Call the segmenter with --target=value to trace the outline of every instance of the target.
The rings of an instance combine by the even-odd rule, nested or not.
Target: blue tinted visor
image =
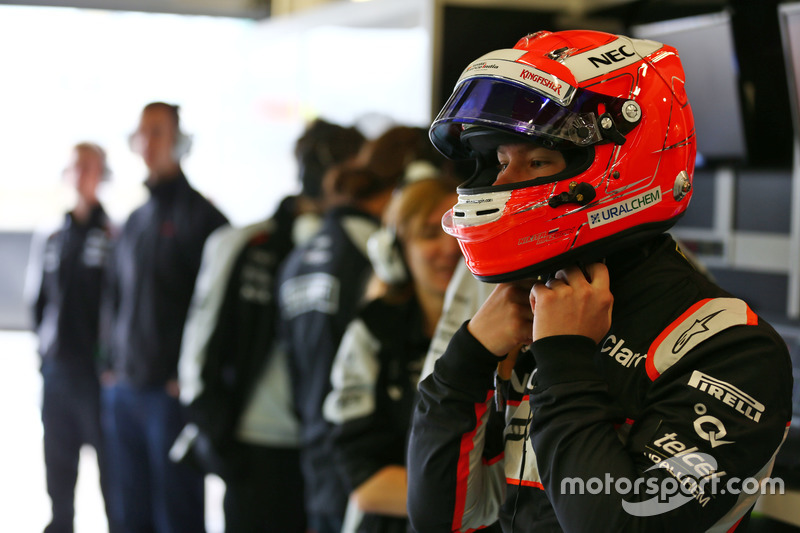
[[[569,105],[563,106],[556,101],[525,86],[501,78],[473,77],[460,83],[434,121],[430,129],[430,138],[436,148],[446,156],[453,159],[468,159],[473,157],[471,147],[461,139],[461,133],[473,126],[482,126],[521,136],[525,139],[539,142],[551,148],[585,147],[608,140],[602,131],[599,122],[602,115],[608,113],[618,131],[624,135],[638,123],[638,119],[633,123],[622,118],[622,106],[630,100],[603,95],[584,89],[577,89]]]

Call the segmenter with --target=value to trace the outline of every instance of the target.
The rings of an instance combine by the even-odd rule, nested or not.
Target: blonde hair
[[[455,193],[459,182],[454,178],[444,175],[421,179],[405,185],[395,192],[384,214],[384,225],[392,229],[401,243],[417,235],[425,220],[444,198]]]

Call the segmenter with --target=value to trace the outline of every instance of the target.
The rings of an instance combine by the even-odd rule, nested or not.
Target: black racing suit
[[[501,383],[495,393],[494,375],[498,360],[472,337],[464,324],[420,388],[421,401],[415,413],[409,455],[409,508],[413,525],[419,533],[476,530],[499,519],[504,532],[560,531],[730,531],[747,518],[758,494],[751,494],[755,480],[767,479],[791,417],[791,366],[786,346],[780,337],[741,300],[736,300],[691,268],[669,236],[661,236],[645,244],[615,254],[607,259],[614,302],[611,328],[599,345],[582,336],[559,336],[540,339],[518,358],[510,383]]]
[[[324,414],[334,425],[333,433],[336,464],[340,468],[349,493],[387,466],[406,466],[407,442],[420,371],[431,340],[424,334],[422,313],[415,297],[405,301],[396,303],[381,299],[374,300],[364,307],[348,328],[341,342],[331,373],[332,390],[325,401]],[[352,529],[342,533],[405,533],[411,529],[406,518],[372,514],[366,514],[354,522]]]
[[[331,388],[330,379],[331,367],[342,335],[359,308],[372,269],[366,254],[366,240],[380,226],[377,219],[351,207],[337,207],[326,213],[320,232],[305,245],[294,249],[282,264],[279,274],[279,303],[281,319],[278,333],[285,345],[289,358],[294,401],[302,427],[302,443],[301,460],[306,487],[306,503],[308,515],[330,518],[335,522],[343,517],[348,495],[333,463],[329,423],[323,418],[322,405]]]

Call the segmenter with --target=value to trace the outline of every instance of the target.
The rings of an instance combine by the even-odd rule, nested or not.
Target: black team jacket
[[[347,492],[334,464],[330,423],[323,416],[323,403],[331,388],[330,376],[333,363],[341,338],[363,301],[364,289],[372,271],[366,252],[366,240],[379,226],[379,220],[353,207],[335,207],[324,215],[321,230],[306,245],[293,249],[281,266],[278,279],[278,291],[280,319],[278,334],[288,353],[295,406],[301,425],[301,462],[305,481],[307,510],[310,515],[323,515],[342,518],[346,508]]]
[[[81,369],[92,376],[96,373],[95,358],[98,354],[99,318],[104,273],[113,237],[113,228],[103,208],[98,205],[93,208],[87,221],[83,224],[77,222],[70,213],[65,214],[61,225],[56,229],[36,237],[32,245],[31,258],[28,269],[29,296],[33,307],[34,324],[39,340],[39,352],[42,357],[43,364],[56,363],[62,368]]]
[[[169,380],[176,379],[181,339],[205,241],[209,234],[227,222],[226,217],[190,185],[182,173],[173,179],[150,186],[150,199],[132,213],[124,225],[114,250],[113,263],[110,271],[107,306],[104,311],[111,327],[108,342],[110,361],[117,378],[136,387],[162,386]]]

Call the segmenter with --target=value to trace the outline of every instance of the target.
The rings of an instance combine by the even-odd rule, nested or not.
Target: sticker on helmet
[[[587,213],[590,229],[607,224],[644,210],[655,205],[661,201],[662,197],[660,188],[656,187],[634,197],[629,198],[621,202]]]
[[[502,50],[486,55],[469,65],[463,72],[458,81],[459,84],[470,78],[479,77],[500,77],[524,85],[564,105],[569,105],[575,91],[574,87],[553,75],[535,68],[529,65],[518,63],[510,59],[507,54],[501,54]]]
[[[664,46],[659,43],[637,39],[633,40],[621,37],[606,45],[598,47],[586,52],[572,56],[563,62],[570,69],[579,83],[633,64],[639,61],[642,57],[650,54]]]

